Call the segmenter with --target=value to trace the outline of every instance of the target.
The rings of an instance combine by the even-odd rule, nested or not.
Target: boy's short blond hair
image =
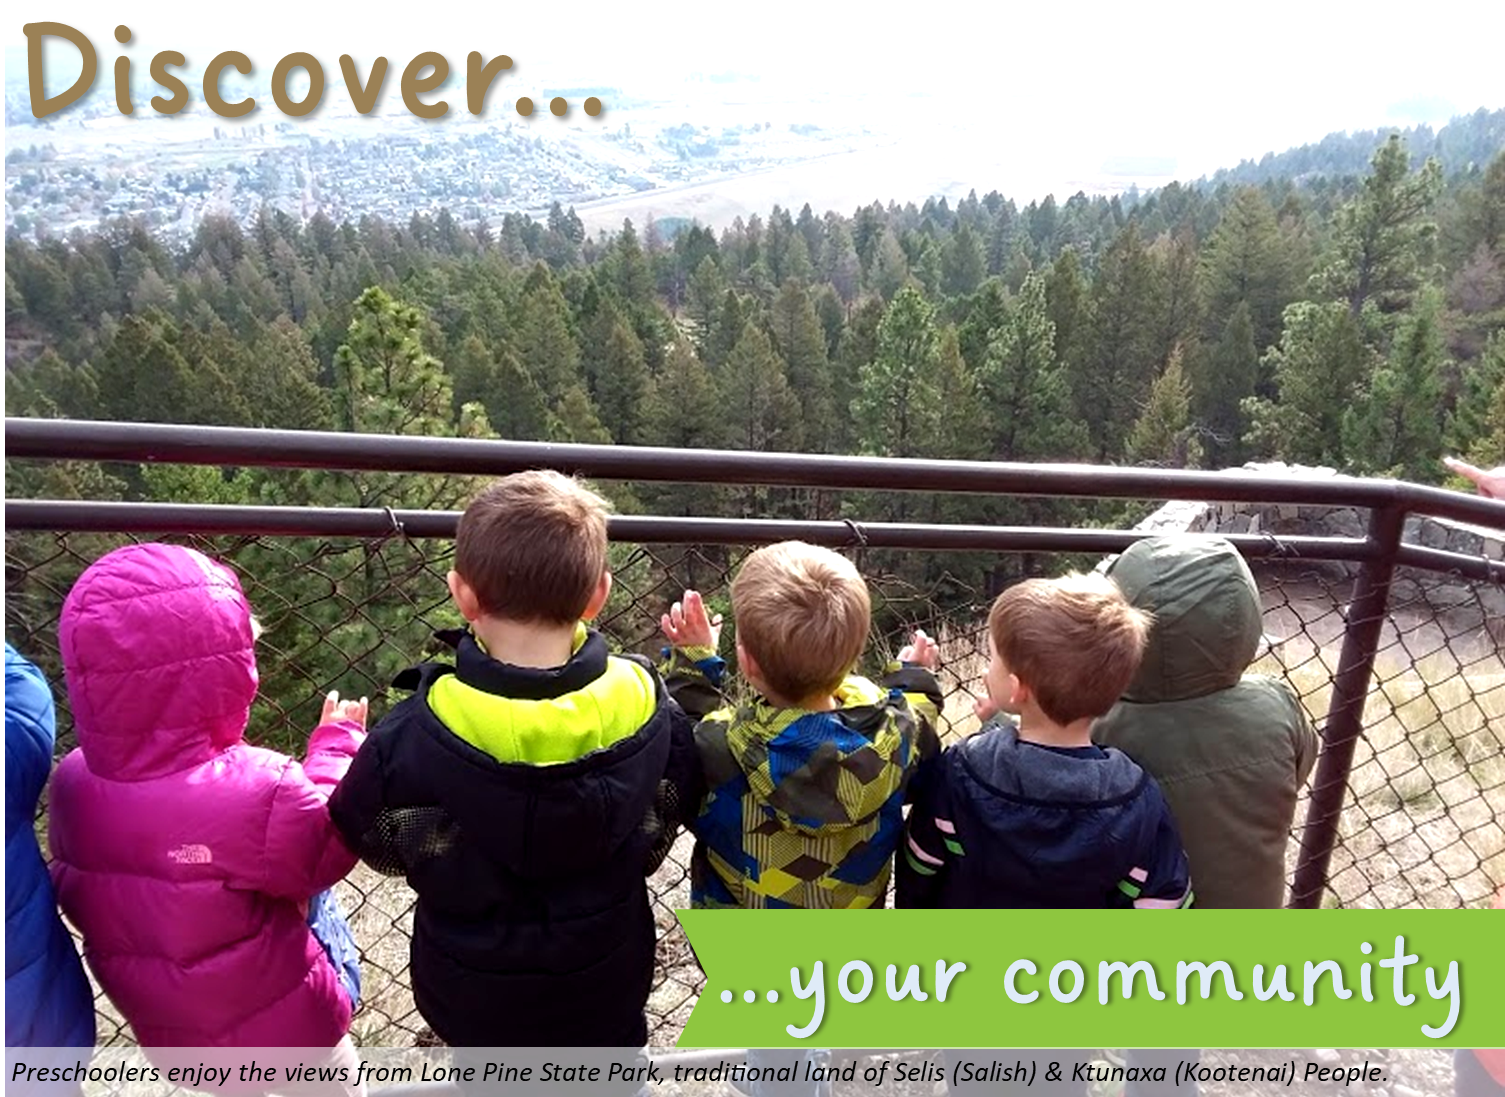
[[[474,590],[484,614],[514,621],[564,625],[579,621],[607,568],[607,518],[611,505],[577,480],[549,469],[513,474],[495,482],[470,502],[459,523],[456,537],[454,570]]]
[[[1113,581],[1099,574],[1072,574],[1054,579],[1030,579],[1013,586],[996,599],[989,614],[989,633],[1001,663],[1030,690],[1044,715],[1061,726],[1104,715],[1114,706],[1138,670],[1153,619],[1150,614],[1131,605]]]
[[[730,590],[737,638],[757,663],[768,688],[790,703],[807,700],[823,692],[834,692],[856,664],[867,642],[871,615],[870,596],[865,582],[852,563],[832,550],[792,540],[753,551],[740,568]]]

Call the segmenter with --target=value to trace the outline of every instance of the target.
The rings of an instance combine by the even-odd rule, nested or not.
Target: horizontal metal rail
[[[6,528],[45,531],[264,536],[453,538],[460,512],[38,500],[6,500]],[[1012,527],[623,516],[612,516],[608,532],[614,541],[641,544],[768,544],[793,538],[830,546],[962,551],[1116,553],[1149,536],[1151,532],[1043,527]],[[1376,548],[1363,538],[1255,535],[1224,535],[1248,557],[1362,562],[1374,557]],[[1435,567],[1477,565],[1477,558],[1426,549]]]
[[[453,539],[461,512],[377,509],[141,503],[65,500],[6,500],[5,526],[17,530],[175,535],[292,536],[377,538],[392,535],[421,539]],[[960,551],[1114,553],[1154,534],[1148,531],[1082,529],[1063,527],[1018,527],[625,516],[610,518],[609,535],[617,542],[644,544],[768,544],[793,538],[835,547],[862,545],[877,548]],[[1316,560],[1362,562],[1374,559],[1379,550],[1366,538],[1221,534],[1250,559]],[[1430,571],[1455,573],[1473,580],[1505,583],[1505,561],[1413,545],[1400,546],[1396,563]]]
[[[1237,471],[1210,472],[1078,465],[911,459],[444,438],[99,421],[6,418],[6,457],[14,458],[497,475],[538,467],[614,480],[930,492],[1304,504],[1374,508],[1399,504],[1410,511],[1505,528],[1505,502],[1396,481],[1348,477],[1283,476]]]
[[[1248,557],[1297,561],[1337,560],[1360,564],[1347,619],[1297,866],[1293,906],[1316,906],[1324,892],[1356,742],[1364,734],[1363,713],[1396,565],[1505,583],[1505,562],[1402,542],[1407,515],[1419,513],[1505,532],[1505,502],[1397,481],[1327,476],[945,461],[453,439],[84,421],[6,419],[7,458],[492,475],[542,467],[609,480],[792,486],[833,489],[1236,502],[1366,509],[1369,513],[1365,537],[1224,535]],[[453,538],[460,514],[453,512],[70,501],[6,500],[6,523],[12,529],[208,535]],[[841,547],[1101,554],[1120,552],[1150,531],[624,516],[609,519],[612,539],[639,544],[761,544],[795,538]]]
[[[1454,552],[1402,543],[1398,549],[1396,559],[1398,565],[1440,572],[1454,572],[1468,579],[1505,584],[1505,561],[1478,556],[1471,556]]]

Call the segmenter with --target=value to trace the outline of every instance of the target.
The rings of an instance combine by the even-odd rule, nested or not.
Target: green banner
[[[1496,1047],[1505,1043],[1505,913],[1488,910],[1041,911],[993,910],[773,911],[679,911],[679,916],[708,979],[680,1040],[681,1047],[1240,1047]]]

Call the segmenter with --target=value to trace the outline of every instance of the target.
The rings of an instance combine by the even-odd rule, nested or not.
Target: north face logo
[[[207,864],[212,863],[212,852],[207,846],[199,844],[187,844],[179,847],[168,852],[169,859],[179,864]]]

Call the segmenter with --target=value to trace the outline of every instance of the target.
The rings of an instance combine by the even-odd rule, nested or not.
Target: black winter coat
[[[671,699],[654,672],[657,701],[652,717],[631,736],[568,762],[544,765],[500,762],[457,736],[435,716],[426,699],[435,682],[448,674],[494,695],[532,700],[559,697],[579,690],[606,670],[605,640],[593,632],[567,665],[547,672],[514,667],[490,659],[468,634],[446,636],[457,645],[457,666],[426,663],[404,673],[393,685],[414,691],[376,727],[329,802],[332,818],[354,851],[379,872],[405,876],[417,894],[410,969],[416,1006],[440,1039],[452,1046],[641,1047],[648,1039],[644,1011],[654,972],[656,933],[645,879],[664,857],[685,814],[693,818],[700,796],[690,720]]]

